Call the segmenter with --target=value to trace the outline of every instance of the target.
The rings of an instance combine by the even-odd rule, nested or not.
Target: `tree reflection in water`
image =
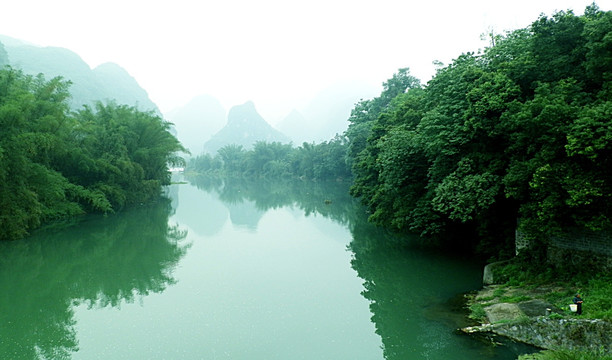
[[[172,210],[168,199],[157,204],[127,211],[113,216],[84,218],[79,224],[62,229],[42,229],[25,240],[8,243],[0,243],[0,286],[3,290],[0,300],[1,315],[0,340],[0,354],[12,359],[68,359],[78,348],[76,336],[73,306],[85,304],[91,308],[96,307],[118,306],[123,302],[131,302],[150,293],[159,293],[175,282],[172,273],[179,260],[183,257],[190,245],[180,241],[186,237],[186,232],[167,223]]]
[[[83,304],[91,308],[116,307],[125,302],[134,302],[148,294],[161,292],[175,282],[172,272],[190,245],[183,240],[187,233],[167,223],[171,210],[169,201],[154,207],[144,207],[115,216],[87,218],[77,226],[55,231],[46,228],[25,241],[0,244],[0,285],[4,290],[0,299],[2,326],[0,330],[0,353],[11,359],[69,359],[78,346],[73,308]],[[293,181],[248,181],[244,179],[221,180],[212,178],[189,178],[190,182],[203,191],[216,193],[229,211],[239,203],[261,213],[271,209],[287,207],[303,212],[306,216],[323,216],[347,227],[353,236],[348,248],[352,253],[351,265],[363,282],[363,295],[370,303],[371,319],[382,341],[384,358],[388,360],[419,358],[445,359],[452,351],[455,359],[485,358],[514,359],[519,352],[487,347],[454,334],[445,301],[457,294],[480,287],[480,265],[455,256],[449,256],[415,246],[415,238],[395,236],[368,223],[366,210],[348,194],[348,184]]]
[[[227,206],[251,202],[257,210],[261,212],[282,207],[294,208],[303,211],[306,216],[318,214],[344,225],[349,225],[351,218],[357,213],[364,211],[358,201],[349,195],[348,191],[350,184],[346,182],[338,182],[334,181],[324,182],[303,181],[292,179],[279,180],[234,178],[223,179],[207,176],[194,176],[187,178],[191,183],[203,191],[217,193],[221,201]]]
[[[215,192],[231,213],[239,205],[250,208],[251,212],[259,211],[263,217],[266,210],[284,207],[289,207],[301,210],[307,216],[323,216],[348,227],[353,237],[348,247],[353,255],[351,265],[363,282],[364,289],[362,294],[370,303],[371,319],[376,328],[376,333],[381,337],[384,358],[388,360],[421,359],[447,359],[452,352],[454,359],[515,359],[525,348],[494,347],[454,333],[454,329],[467,325],[467,317],[448,303],[451,299],[480,286],[481,268],[479,263],[450,250],[445,254],[439,249],[429,248],[416,236],[394,234],[367,222],[368,215],[363,206],[348,194],[348,184],[332,182],[325,183],[291,180],[273,181],[269,180],[217,179],[206,177],[188,178],[197,187],[207,192]]]
[[[461,300],[462,294],[481,287],[482,263],[468,256],[437,248],[428,248],[415,236],[393,234],[367,223],[364,216],[361,221],[352,222],[351,232],[353,239],[349,247],[353,254],[352,267],[364,281],[363,296],[370,301],[371,320],[376,326],[376,333],[381,336],[385,360],[425,359],[440,360],[451,358],[457,360],[483,359],[514,360],[521,354],[534,351],[530,346],[509,343],[504,346],[495,346],[490,342],[482,342],[455,332],[458,328],[467,326],[469,321]]]

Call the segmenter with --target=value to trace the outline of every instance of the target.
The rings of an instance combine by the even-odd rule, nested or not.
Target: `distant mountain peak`
[[[269,126],[263,117],[256,111],[255,105],[252,101],[248,101],[241,105],[237,105],[231,108],[228,114],[228,118],[227,125],[232,126],[244,124],[245,122],[258,123],[264,123]]]
[[[117,64],[113,62],[106,62],[97,66],[92,70],[97,71],[108,71],[121,72],[131,77],[128,72],[124,68]]]
[[[204,145],[205,150],[214,154],[219,149],[224,146],[232,144],[241,145],[246,149],[251,148],[254,143],[259,141],[289,143],[290,139],[285,135],[271,126],[256,110],[255,105],[252,101],[248,101],[243,104],[232,107],[228,114],[227,124],[208,141]]]

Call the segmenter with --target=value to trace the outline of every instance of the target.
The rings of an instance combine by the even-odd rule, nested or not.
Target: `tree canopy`
[[[491,46],[480,53],[463,53],[446,66],[440,66],[432,80],[424,86],[403,67],[384,84],[379,97],[358,102],[350,114],[348,131],[327,142],[292,148],[278,144],[259,143],[251,152],[236,146],[227,146],[214,155],[203,155],[191,162],[190,167],[199,171],[239,175],[288,176],[315,179],[352,177],[351,194],[360,198],[369,209],[371,222],[400,231],[415,232],[430,240],[460,239],[473,249],[491,255],[514,253],[514,235],[517,228],[535,240],[544,240],[570,227],[609,231],[612,226],[612,12],[602,11],[592,3],[580,17],[569,11],[560,11],[549,17],[542,15],[528,27],[492,36]]]
[[[211,174],[234,177],[247,176],[251,178],[299,178],[313,180],[326,180],[351,179],[351,173],[346,161],[346,156],[348,145],[346,137],[338,135],[332,139],[317,144],[304,142],[301,146],[295,147],[290,144],[284,144],[277,142],[257,141],[251,150],[246,150],[240,145],[234,144],[226,145],[219,149],[215,155],[204,153],[190,160],[185,170],[203,174]]]
[[[160,194],[161,186],[170,183],[168,165],[182,162],[176,154],[184,149],[172,134],[168,132],[170,124],[152,112],[141,112],[130,106],[97,103],[95,109],[86,107],[76,113],[70,112],[68,103],[70,83],[58,77],[47,81],[42,75],[31,76],[10,68],[0,70],[0,187],[0,239],[16,239],[24,236],[32,229],[48,221],[87,212],[112,212],[129,205],[147,201]]]
[[[561,11],[550,17],[542,16],[529,27],[494,36],[494,44],[481,54],[465,53],[438,71],[435,77],[423,88],[412,80],[395,87],[390,85],[400,79],[408,79],[407,70],[402,68],[386,85],[380,97],[358,103],[352,113],[346,134],[349,141],[349,159],[355,179],[351,191],[371,209],[370,221],[404,231],[415,231],[428,236],[458,234],[480,239],[480,248],[508,249],[519,218],[520,228],[535,236],[553,234],[563,228],[578,226],[593,229],[609,229],[612,224],[611,122],[612,116],[612,12],[603,12],[594,4],[587,8],[583,16],[577,16],[571,11]]]

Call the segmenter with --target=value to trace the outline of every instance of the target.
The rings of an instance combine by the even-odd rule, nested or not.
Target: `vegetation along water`
[[[0,351],[14,359],[62,358],[81,359],[101,358],[260,359],[306,358],[311,359],[447,359],[450,352],[457,359],[515,359],[518,354],[532,351],[522,345],[495,346],[455,332],[466,320],[465,312],[455,302],[456,296],[480,285],[481,267],[469,258],[420,249],[413,237],[393,235],[368,223],[362,206],[348,195],[346,185],[305,183],[300,181],[271,182],[238,180],[226,183],[197,177],[187,184],[169,186],[169,200],[103,217],[85,217],[76,226],[43,228],[24,241],[1,243],[0,283],[12,293],[2,298],[2,323],[11,325],[0,328]]]
[[[289,145],[259,141],[250,148],[229,144],[216,153],[196,156],[187,163],[187,173],[209,174],[208,180],[189,180],[212,195],[203,196],[190,185],[170,187],[170,191],[193,192],[185,196],[169,196],[174,201],[200,197],[205,207],[180,216],[182,205],[157,203],[163,189],[171,183],[168,166],[185,165],[179,154],[184,149],[171,133],[171,125],[158,114],[111,102],[71,110],[68,104],[70,83],[60,78],[47,79],[7,67],[0,71],[0,240],[27,239],[2,244],[2,277],[11,293],[3,298],[16,313],[3,312],[7,332],[1,339],[4,349],[24,358],[50,358],[130,348],[95,343],[110,334],[114,320],[126,314],[122,338],[134,345],[149,339],[157,350],[180,350],[146,324],[173,329],[171,338],[185,351],[198,351],[188,345],[196,329],[176,326],[187,319],[199,319],[197,331],[223,336],[206,336],[211,356],[228,357],[223,351],[282,358],[291,351],[350,351],[362,346],[380,358],[437,357],[466,340],[429,321],[426,309],[480,285],[459,255],[439,261],[437,256],[410,247],[414,235],[419,243],[469,253],[473,262],[512,259],[501,273],[510,285],[532,286],[524,274],[538,274],[536,281],[552,282],[561,275],[570,293],[581,284],[593,284],[585,297],[585,312],[609,321],[612,294],[606,283],[610,253],[610,236],[599,255],[551,252],[552,239],[568,232],[610,233],[612,226],[612,134],[612,13],[591,4],[580,17],[568,10],[541,17],[526,28],[490,36],[490,46],[481,53],[462,53],[450,65],[440,65],[435,77],[425,85],[403,68],[386,81],[379,96],[356,103],[346,132],[320,144]],[[330,209],[349,203],[305,193],[310,201],[297,202],[273,189],[265,193],[265,207],[245,186],[231,183],[245,177],[263,179],[340,180],[351,184],[350,191],[366,208],[334,213]],[[332,326],[321,319],[331,317],[322,307],[341,304],[339,291],[355,309]],[[335,282],[312,266],[319,260],[331,267],[348,262],[357,275],[340,269]],[[334,254],[306,247],[316,240],[325,248],[337,240],[350,258],[327,259]],[[367,237],[371,229],[350,217],[367,213],[368,221],[398,234]],[[73,228],[33,231],[42,225],[77,216],[83,222]],[[285,242],[266,233],[264,210],[275,209],[274,229],[283,231]],[[515,260],[517,231],[530,241]],[[152,315],[180,301],[184,305],[162,319]],[[488,355],[470,353],[464,342],[465,356],[503,358],[496,348]],[[299,295],[311,298],[297,309],[287,309]],[[228,241],[207,239],[220,231],[230,231]],[[315,214],[331,221],[318,230]],[[588,308],[590,294],[598,305],[595,311]],[[363,304],[372,321],[363,321]],[[226,229],[225,213],[235,227]],[[259,269],[253,261],[263,261],[268,267]],[[296,326],[280,329],[283,320]],[[7,62],[0,46],[0,65]],[[233,344],[235,331],[244,338]],[[309,217],[310,225],[300,224],[302,217]],[[107,213],[105,218],[81,216]],[[347,342],[338,347],[321,343]],[[261,289],[272,297],[255,295]],[[301,283],[290,291],[286,284]],[[223,293],[223,305],[214,296]],[[326,296],[338,302],[321,302]]]

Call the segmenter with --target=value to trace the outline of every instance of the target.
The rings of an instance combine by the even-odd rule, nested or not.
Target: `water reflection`
[[[124,347],[148,348],[151,352],[130,356],[143,358],[162,351],[173,355],[180,343],[184,358],[203,358],[203,352],[221,350],[245,355],[239,358],[287,358],[286,354],[317,354],[309,358],[342,358],[348,348],[362,358],[409,359],[515,359],[522,349],[493,348],[453,332],[466,317],[449,309],[448,301],[458,294],[480,286],[480,266],[467,260],[419,248],[414,238],[398,237],[368,223],[365,211],[348,193],[348,184],[292,181],[265,181],[229,180],[201,177],[188,179],[193,185],[173,185],[169,190],[181,226],[188,227],[193,244],[187,256],[186,232],[168,224],[172,209],[168,202],[106,218],[91,218],[75,227],[57,231],[44,230],[26,241],[0,244],[0,285],[5,290],[1,297],[0,353],[12,359],[91,357],[103,350],[107,338],[98,334],[119,334],[116,347],[120,347],[124,333],[131,335],[125,320],[153,327],[140,329],[140,337]],[[112,314],[113,326],[99,331],[101,319],[110,313],[78,313],[84,308],[120,307],[122,303],[138,301],[148,294],[164,292],[162,297],[149,296],[146,308],[129,315],[129,306]],[[298,224],[304,231],[288,239],[287,235]],[[305,216],[331,219],[323,221],[303,221]],[[290,211],[270,211],[271,217],[262,218],[267,211],[282,208]],[[84,326],[76,333],[75,317]],[[181,282],[166,291],[175,282],[174,273]],[[153,328],[158,338],[151,344]],[[342,251],[350,239],[349,252]],[[234,228],[224,227],[230,219]],[[84,330],[93,335],[82,338]],[[169,328],[159,329],[160,321]]]
[[[253,229],[265,211],[281,207],[291,207],[309,215],[327,217],[349,228],[353,238],[348,248],[353,254],[351,265],[363,282],[364,289],[362,295],[370,302],[371,320],[375,325],[377,334],[381,337],[384,358],[388,360],[423,359],[446,359],[450,358],[457,359],[516,359],[519,353],[530,352],[529,348],[519,345],[497,347],[454,332],[457,328],[469,325],[460,295],[481,286],[481,264],[456,254],[444,254],[437,250],[424,248],[417,237],[394,235],[367,222],[367,214],[357,201],[349,196],[346,184],[330,183],[323,184],[294,181],[249,181],[242,179],[216,182],[206,178],[190,178],[198,188],[217,193],[230,212],[240,206],[250,214]]]
[[[446,254],[437,249],[425,249],[415,237],[394,235],[361,221],[352,222],[353,240],[349,246],[354,255],[351,265],[364,281],[363,296],[369,300],[372,319],[382,340],[384,357],[388,360],[423,359],[453,359],[457,360],[486,359],[516,359],[519,354],[532,352],[533,348],[524,345],[509,343],[505,346],[495,346],[490,342],[484,342],[459,333],[455,329],[470,325],[465,309],[462,294],[481,287],[480,277],[482,265],[458,254]]]
[[[254,228],[265,211],[281,207],[291,207],[309,216],[324,216],[349,228],[353,238],[349,247],[353,254],[352,267],[364,281],[363,296],[370,301],[371,320],[376,325],[376,333],[382,338],[384,358],[389,360],[408,359],[447,359],[449,352],[461,342],[467,347],[471,340],[460,338],[453,330],[465,324],[467,318],[459,311],[451,311],[446,302],[457,295],[480,286],[480,266],[455,257],[444,256],[418,247],[420,241],[413,237],[398,237],[368,223],[366,213],[356,200],[348,196],[348,185],[339,183],[318,183],[294,181],[250,181],[243,179],[216,182],[207,178],[189,178],[198,188],[217,193],[231,214],[239,207],[248,212]],[[489,347],[477,346],[478,351],[493,351]],[[468,359],[476,354],[471,353],[456,359]],[[230,216],[234,223],[239,217]],[[500,356],[498,352],[490,356]]]
[[[92,217],[85,219],[77,226],[59,230],[44,229],[23,241],[0,244],[0,286],[3,290],[0,300],[1,315],[0,338],[0,354],[12,359],[67,359],[78,349],[75,330],[73,306],[83,304],[91,308],[116,307],[123,302],[132,302],[147,294],[161,292],[175,282],[171,272],[189,247],[180,241],[187,235],[175,226],[167,225],[171,209],[169,201],[164,201],[154,206],[137,209],[106,218]]]
[[[207,176],[192,176],[187,178],[193,185],[207,193],[215,193],[228,210],[233,224],[255,230],[259,221],[266,211],[283,207],[293,208],[302,212],[307,216],[321,215],[343,225],[348,225],[351,217],[357,212],[361,212],[361,207],[356,200],[348,194],[349,184],[338,182],[318,182],[290,180],[259,180],[255,181],[242,178],[232,178],[223,180]]]
[[[181,186],[181,191],[188,193],[186,197],[184,194],[180,198],[180,205],[176,211],[177,217],[181,218],[181,223],[189,227],[190,231],[201,236],[213,236],[221,230],[228,218],[228,211],[226,206],[216,200],[216,196],[212,193],[201,191],[187,185]]]

